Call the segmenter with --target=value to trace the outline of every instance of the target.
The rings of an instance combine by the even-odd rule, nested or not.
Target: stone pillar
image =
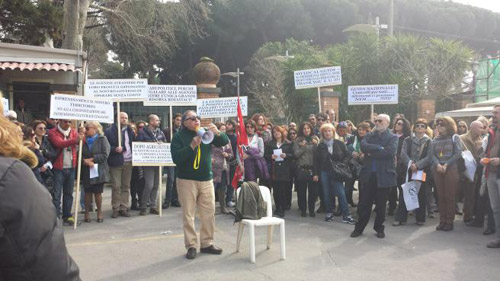
[[[338,122],[339,118],[340,98],[340,92],[333,91],[333,87],[323,87],[321,88],[320,89],[320,93],[322,112],[325,113],[332,108],[335,112],[335,122]]]
[[[418,100],[417,101],[417,118],[423,118],[429,121],[434,119],[435,117],[435,99],[431,98],[423,98]]]
[[[220,79],[220,68],[216,65],[214,60],[207,57],[202,57],[197,65],[193,69],[193,75],[197,89],[197,98],[200,99],[214,98],[218,98],[221,92],[221,88],[217,88],[216,86]],[[213,123],[213,119],[209,118],[204,118],[200,121],[202,126],[206,126],[211,123]]]

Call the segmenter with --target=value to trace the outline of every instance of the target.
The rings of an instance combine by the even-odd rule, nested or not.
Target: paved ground
[[[257,264],[249,263],[248,232],[244,233],[240,253],[235,253],[237,225],[233,225],[233,217],[226,215],[216,215],[216,244],[225,250],[221,256],[200,255],[194,260],[186,260],[184,254],[181,212],[180,208],[169,208],[162,217],[151,215],[139,217],[137,212],[132,212],[132,217],[111,219],[110,190],[105,188],[105,222],[97,224],[94,214],[92,223],[83,223],[76,231],[66,226],[65,235],[68,249],[80,268],[82,280],[295,280],[441,280],[500,280],[500,249],[486,249],[485,244],[491,240],[493,236],[483,236],[481,229],[465,227],[461,221],[457,222],[454,231],[448,233],[435,231],[437,219],[429,219],[424,227],[414,225],[414,218],[410,216],[408,226],[392,227],[392,216],[386,223],[386,239],[380,239],[374,236],[371,223],[362,236],[356,239],[348,237],[354,227],[340,222],[340,218],[330,223],[324,222],[321,214],[314,218],[301,218],[294,201],[291,211],[286,212],[286,260],[280,260],[278,229],[275,229],[273,245],[270,250],[266,250],[266,229],[257,229]]]

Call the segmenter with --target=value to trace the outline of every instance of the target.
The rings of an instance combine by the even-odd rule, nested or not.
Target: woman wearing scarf
[[[356,131],[354,135],[349,138],[347,142],[347,147],[351,154],[352,159],[350,161],[353,178],[345,182],[346,188],[346,195],[348,203],[353,207],[358,206],[354,204],[353,200],[354,182],[358,179],[359,173],[363,164],[364,157],[364,153],[361,151],[360,146],[361,142],[367,133],[371,129],[369,124],[365,122],[361,122],[358,126]],[[360,181],[358,181],[358,189],[360,189]]]
[[[301,211],[301,216],[304,217],[307,215],[306,210],[309,209],[309,217],[315,217],[315,204],[317,196],[317,183],[313,181],[312,174],[313,176],[314,153],[319,140],[316,136],[313,135],[313,126],[308,122],[303,122],[299,127],[298,136],[293,145],[293,149],[296,160],[296,177],[295,181],[297,192],[298,204]]]
[[[97,208],[97,223],[103,222],[102,207],[102,196],[104,183],[109,182],[109,169],[107,161],[110,151],[110,145],[103,133],[102,127],[98,122],[92,121],[87,121],[85,128],[86,129],[85,134],[86,135],[82,151],[82,164],[81,177],[85,192],[85,222],[91,222],[89,215],[91,200],[92,202],[92,194],[94,196]],[[95,172],[91,173],[91,169],[97,171],[97,175]]]
[[[344,142],[335,138],[335,128],[332,124],[328,123],[321,126],[320,131],[322,139],[317,148],[314,156],[313,181],[320,181],[323,189],[326,213],[325,221],[329,222],[333,221],[333,213],[335,196],[339,197],[339,202],[342,213],[344,223],[355,224],[356,222],[351,216],[346,198],[343,180],[336,175],[332,168],[332,163],[337,162],[348,164],[351,157]]]
[[[409,121],[403,117],[396,117],[394,123],[394,127],[392,133],[397,135],[399,139],[398,146],[397,155],[396,153],[397,161],[397,187],[391,187],[390,189],[388,201],[389,201],[388,215],[393,216],[397,207],[398,195],[398,189],[400,194],[402,192],[401,185],[405,182],[404,177],[406,174],[405,168],[407,163],[403,163],[401,160],[401,153],[402,147],[404,140],[411,135],[411,126]]]

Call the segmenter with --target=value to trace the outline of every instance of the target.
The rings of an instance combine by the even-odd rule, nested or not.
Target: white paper
[[[348,105],[354,105],[377,104],[398,104],[398,84],[392,85],[370,85],[348,86]]]
[[[332,67],[328,67],[312,69],[294,71],[294,80],[296,89],[301,89],[321,87],[324,86],[341,85],[342,83],[341,66],[334,66]]]
[[[146,106],[176,106],[197,105],[197,89],[195,85],[148,85],[148,95],[146,100],[143,104]]]
[[[237,107],[238,97],[231,97],[229,98],[223,98],[201,99],[197,99],[197,114],[202,118],[232,117],[237,117]],[[240,96],[240,104],[243,116],[247,116],[248,112],[248,96]]]
[[[100,98],[116,101],[145,101],[148,94],[148,84],[147,79],[87,79],[85,86],[85,96],[89,97]]]
[[[273,151],[273,155],[275,155],[278,157],[274,160],[277,161],[284,161],[284,160],[282,157],[281,159],[282,149],[274,149]]]
[[[132,142],[132,162],[133,166],[174,166],[171,154],[170,147],[170,143],[143,142]]]
[[[106,100],[74,95],[55,94],[51,96],[50,114],[50,118],[56,119],[77,120],[97,121],[99,122],[112,124],[114,121],[114,115],[113,102]]]
[[[46,162],[43,166],[49,169],[52,169],[53,167],[53,165],[51,161],[47,161],[49,162]]]
[[[424,181],[423,177],[424,171],[422,170],[418,170],[417,172],[413,172],[412,175],[411,179],[414,180]]]
[[[96,163],[94,163],[93,167],[90,167],[90,179],[97,178],[99,176],[98,169],[98,164]]]

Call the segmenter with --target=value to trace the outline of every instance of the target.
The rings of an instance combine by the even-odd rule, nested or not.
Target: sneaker
[[[332,222],[334,219],[334,217],[332,213],[327,213],[324,220],[327,222]]]
[[[342,222],[345,223],[353,225],[354,224],[357,222],[352,216],[346,216],[345,218],[344,216]]]
[[[227,203],[226,206],[231,208],[235,206],[236,204],[233,202],[231,201]]]

